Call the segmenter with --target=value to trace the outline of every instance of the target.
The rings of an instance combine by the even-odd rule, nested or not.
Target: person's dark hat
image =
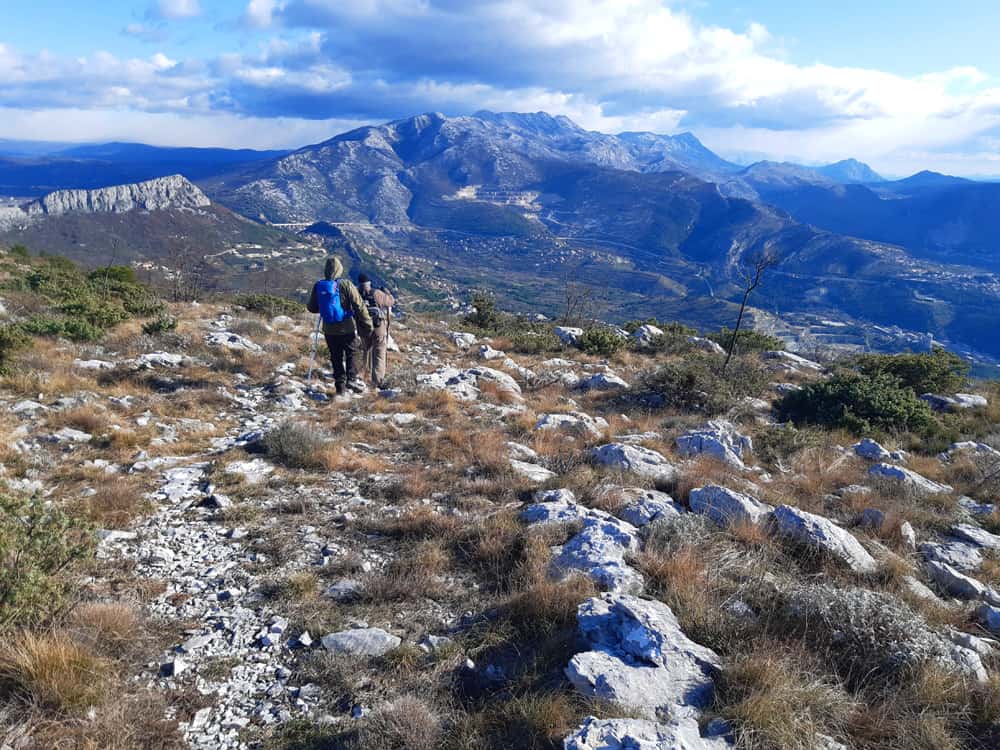
[[[358,283],[361,284],[369,283],[371,280],[369,276],[361,272],[358,277]]]

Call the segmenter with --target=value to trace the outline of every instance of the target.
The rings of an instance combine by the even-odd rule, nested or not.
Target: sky
[[[169,145],[286,148],[318,142],[350,128],[431,111],[460,116],[480,109],[551,112],[604,132],[646,130],[669,134],[691,131],[720,155],[746,162],[764,158],[820,164],[854,156],[888,175],[905,175],[923,169],[973,176],[1000,176],[1000,47],[994,39],[1000,16],[997,0],[950,0],[795,2],[780,0],[251,0],[0,0],[0,138],[81,142],[123,140]]]

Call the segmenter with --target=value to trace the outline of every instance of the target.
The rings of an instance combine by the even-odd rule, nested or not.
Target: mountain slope
[[[886,181],[868,165],[852,158],[843,160],[832,164],[816,168],[817,172],[838,182],[846,184],[863,183],[875,183]]]

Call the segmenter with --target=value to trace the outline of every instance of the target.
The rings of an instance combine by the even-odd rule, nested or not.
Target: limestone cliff
[[[199,188],[181,175],[173,175],[143,182],[89,190],[62,190],[51,193],[24,206],[23,210],[30,216],[50,215],[55,216],[71,213],[123,213],[135,210],[154,211],[158,210],[203,208],[211,205],[210,200]]]

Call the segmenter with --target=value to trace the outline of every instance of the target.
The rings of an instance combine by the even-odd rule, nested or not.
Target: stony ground
[[[781,351],[750,357],[767,376],[764,391],[715,417],[664,407],[640,380],[665,355],[624,352],[604,361],[567,346],[560,352],[509,355],[510,341],[478,339],[455,321],[415,319],[396,324],[389,389],[337,400],[324,369],[307,385],[310,320],[283,316],[267,320],[228,306],[180,305],[177,330],[151,336],[126,323],[100,345],[45,344],[25,356],[0,390],[3,476],[10,492],[36,494],[72,509],[100,529],[96,558],[80,576],[72,607],[58,628],[105,643],[114,635],[118,700],[52,718],[43,707],[0,713],[0,747],[538,747],[595,748],[848,747],[995,747],[1000,707],[993,636],[1000,631],[1000,545],[990,472],[1000,465],[996,438],[958,443],[942,455],[919,455],[833,432],[787,440],[770,415],[773,398],[823,374],[823,367]],[[131,722],[132,734],[112,740],[115,721]],[[952,399],[940,408],[989,408]],[[712,346],[693,340],[692,353]]]

